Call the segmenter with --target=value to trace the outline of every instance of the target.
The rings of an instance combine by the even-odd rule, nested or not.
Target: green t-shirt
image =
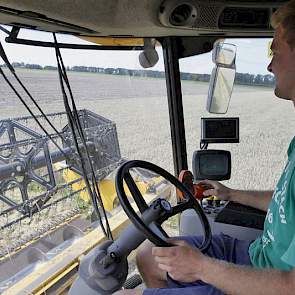
[[[272,200],[268,209],[264,225],[263,235],[252,243],[249,248],[249,255],[253,266],[260,268],[274,268],[282,270],[290,270],[295,267],[295,174],[295,136],[288,147],[288,160],[284,170],[277,184],[272,197]]]

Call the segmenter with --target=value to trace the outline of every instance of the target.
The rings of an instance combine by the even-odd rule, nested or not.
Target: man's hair
[[[275,29],[280,25],[284,28],[286,41],[287,41],[289,45],[293,50],[295,47],[295,0],[292,0],[287,3],[275,11],[271,18],[271,24]]]

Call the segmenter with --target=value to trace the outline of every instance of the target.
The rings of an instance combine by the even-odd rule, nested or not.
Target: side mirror
[[[207,102],[207,111],[211,113],[218,114],[223,114],[227,112],[233,88],[236,70],[235,62],[236,52],[236,46],[232,44],[222,43],[217,43],[214,48],[212,55],[212,59],[215,64],[210,78],[208,95]]]

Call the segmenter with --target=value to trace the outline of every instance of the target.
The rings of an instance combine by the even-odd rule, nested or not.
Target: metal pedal
[[[122,288],[125,289],[133,289],[137,287],[138,286],[143,283],[143,281],[140,275],[138,274],[136,274],[132,276],[127,279],[124,284]]]

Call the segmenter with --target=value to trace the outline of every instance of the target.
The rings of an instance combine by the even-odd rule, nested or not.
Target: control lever
[[[184,184],[184,185],[193,195],[197,200],[202,200],[202,199],[207,197],[203,196],[203,192],[210,187],[199,184],[194,184],[193,181],[194,178],[192,172],[188,170],[182,170],[179,175],[179,181]],[[180,199],[185,199],[184,193],[177,190],[177,194]]]

